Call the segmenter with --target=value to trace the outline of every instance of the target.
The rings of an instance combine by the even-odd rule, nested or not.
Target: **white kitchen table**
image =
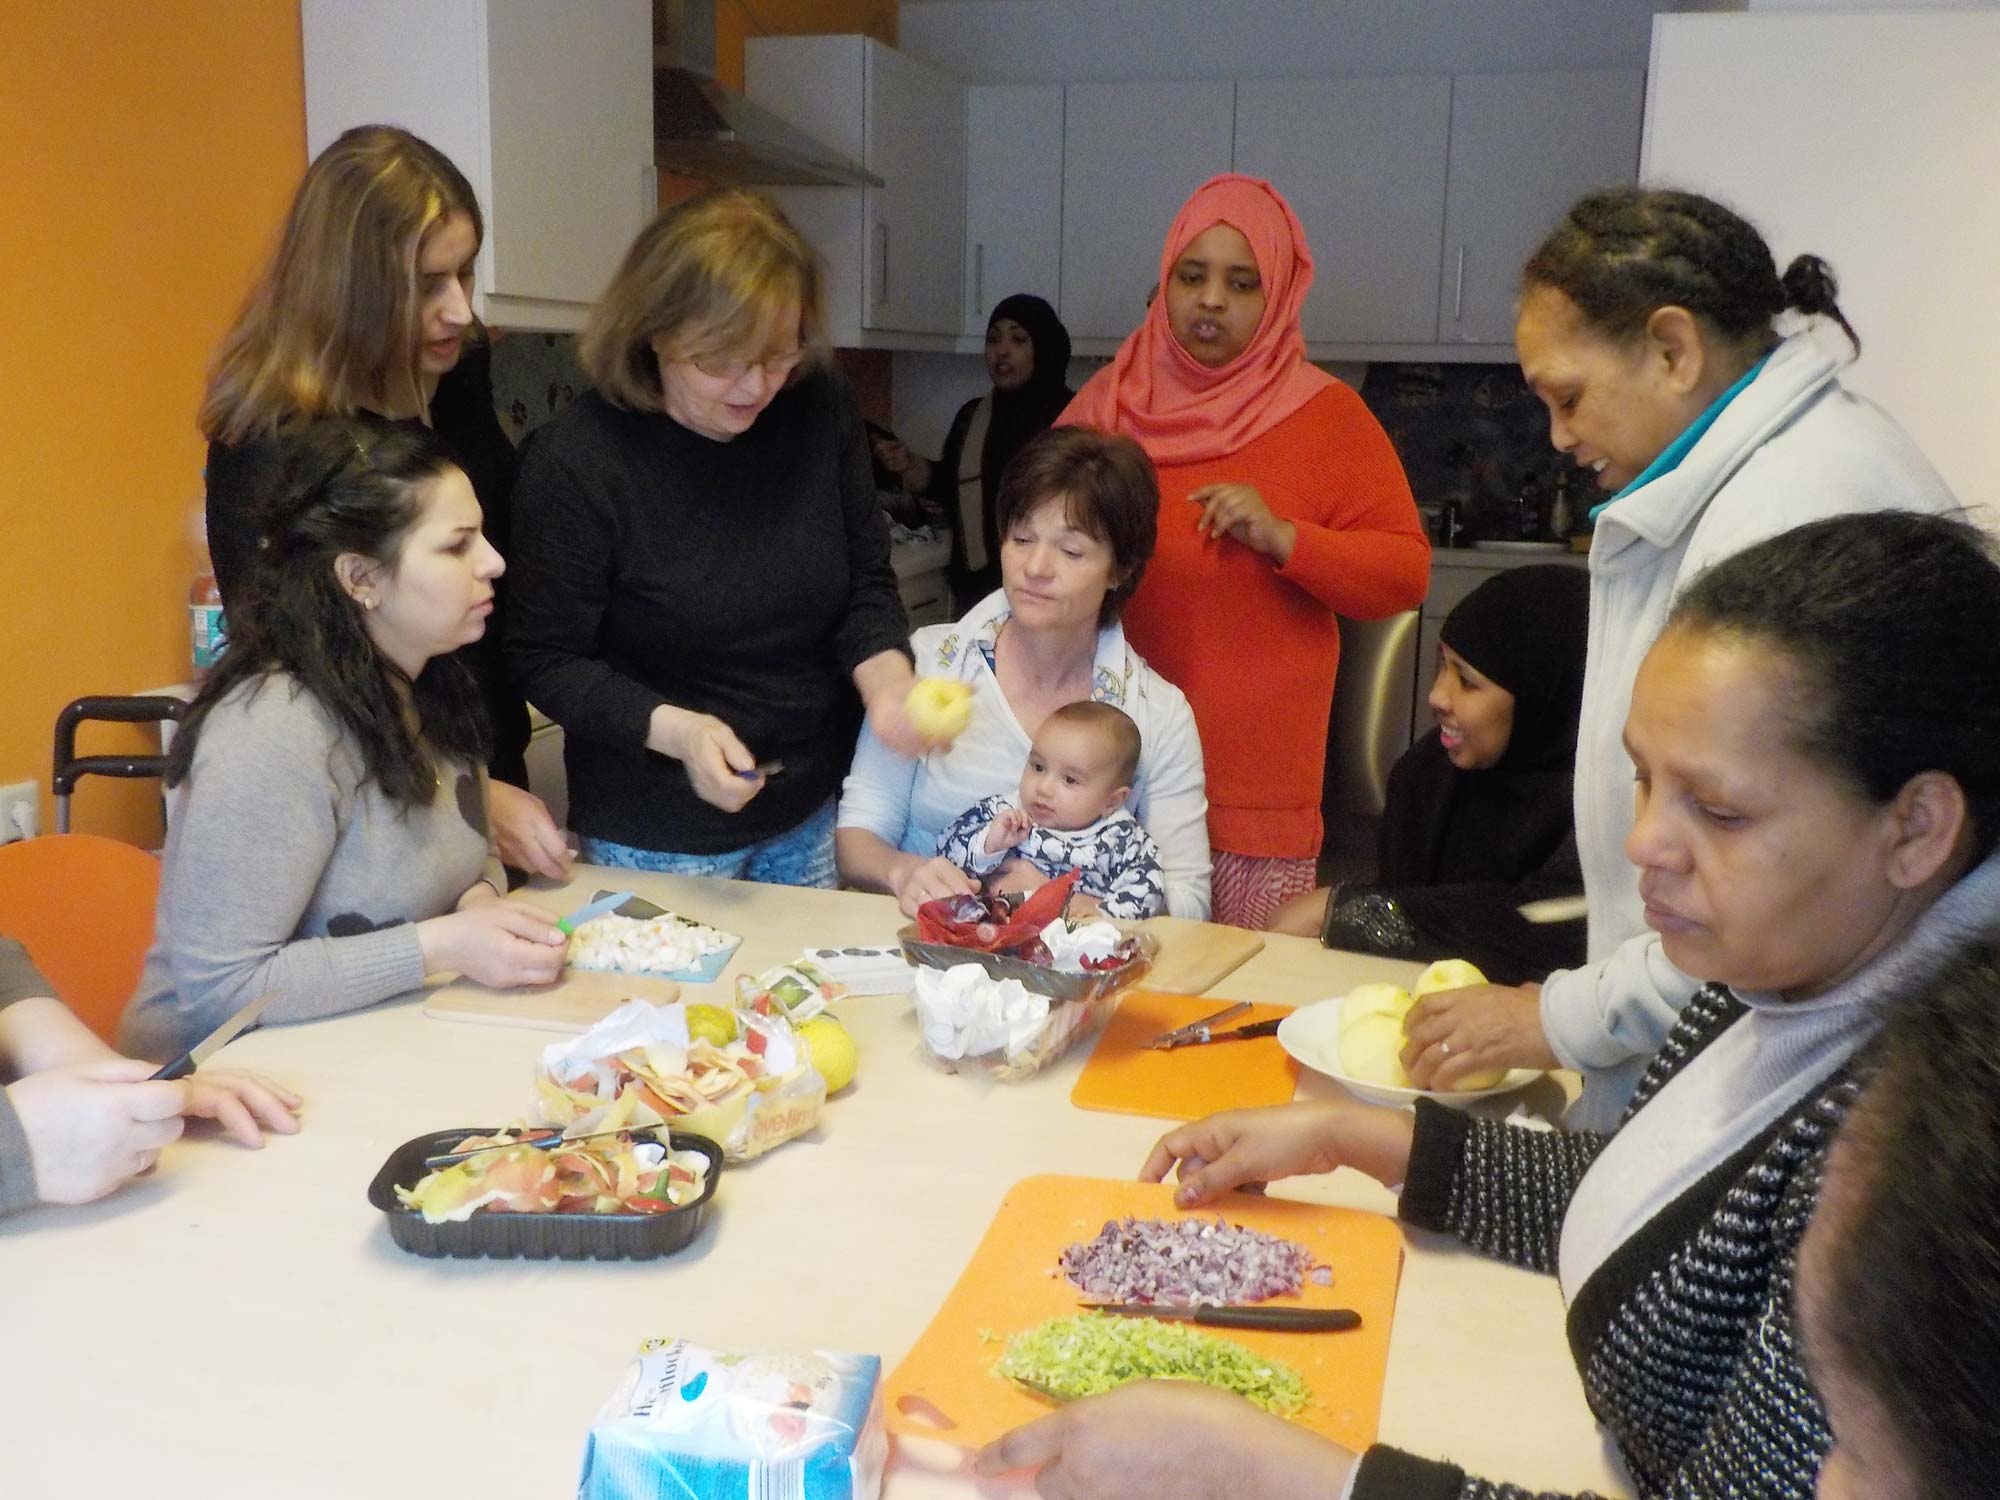
[[[398,1251],[364,1190],[394,1146],[428,1130],[499,1124],[528,1113],[531,1066],[552,1033],[427,1018],[416,1001],[244,1036],[222,1060],[268,1073],[306,1096],[303,1132],[250,1152],[207,1134],[168,1150],[152,1175],[93,1206],[34,1210],[0,1222],[0,1494],[200,1496],[553,1498],[573,1493],[584,1433],[642,1338],[670,1334],[721,1347],[819,1347],[878,1353],[891,1369],[945,1298],[1011,1182],[1039,1172],[1131,1177],[1166,1122],[1076,1110],[1067,1102],[1082,1053],[1021,1084],[997,1084],[930,1068],[904,997],[851,997],[835,1007],[861,1046],[860,1073],[813,1134],[725,1174],[698,1239],[682,1254],[653,1262],[431,1261]],[[1380,1428],[1384,1439],[1534,1487],[1630,1493],[1587,1411],[1567,1352],[1555,1284],[1410,1232]],[[567,889],[529,894],[560,912],[610,882],[747,936],[714,991],[814,944],[887,942],[901,923],[889,898],[580,869]],[[1412,969],[1273,935],[1266,949],[1215,987],[1218,998],[1302,1002]],[[927,1444],[897,1449],[886,1485],[892,1498],[975,1493]],[[1287,1183],[1289,1195],[1391,1212],[1391,1196],[1355,1173]],[[987,1495],[1027,1487],[985,1482]]]

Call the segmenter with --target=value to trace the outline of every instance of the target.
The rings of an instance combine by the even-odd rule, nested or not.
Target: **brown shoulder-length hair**
[[[578,363],[605,399],[624,409],[657,411],[663,394],[653,340],[665,335],[676,357],[693,359],[722,354],[752,356],[765,352],[750,346],[773,331],[772,318],[794,298],[800,309],[799,339],[803,346],[818,338],[822,324],[822,281],[816,252],[769,197],[743,188],[721,186],[666,207],[637,237],[590,315],[578,344]]]
[[[276,249],[217,351],[198,421],[205,437],[229,444],[288,431],[316,418],[424,404],[418,367],[420,254],[428,234],[454,213],[470,219],[476,243],[483,243],[483,218],[470,183],[446,155],[404,128],[367,124],[345,131],[310,165],[293,200]]]
[[[1139,444],[1127,436],[1072,425],[1043,431],[1024,445],[1003,472],[995,498],[996,527],[1003,549],[1012,523],[1050,500],[1062,499],[1068,524],[1111,547],[1115,580],[1100,606],[1100,626],[1113,622],[1136,591],[1155,548],[1160,498],[1155,468]]]

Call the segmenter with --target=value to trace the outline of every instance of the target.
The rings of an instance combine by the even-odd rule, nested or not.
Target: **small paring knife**
[[[277,995],[269,991],[243,1007],[191,1049],[150,1075],[149,1081],[173,1081],[186,1077],[256,1020]]]
[[[1198,1325],[1273,1331],[1316,1332],[1341,1332],[1360,1327],[1362,1319],[1357,1311],[1346,1308],[1329,1308],[1112,1303],[1085,1303],[1085,1309],[1108,1314],[1190,1322]]]
[[[628,901],[634,899],[632,891],[625,891],[603,895],[556,921],[555,926],[566,936],[572,936],[576,928],[591,920],[611,912]]]
[[[1169,1050],[1179,1046],[1208,1039],[1213,1027],[1242,1015],[1252,1008],[1249,1002],[1238,1002],[1206,1017],[1159,1034],[1145,1044],[1148,1049]]]

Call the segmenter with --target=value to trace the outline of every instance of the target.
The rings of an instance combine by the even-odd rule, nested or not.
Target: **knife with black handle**
[[[1201,1326],[1304,1332],[1336,1332],[1353,1330],[1361,1325],[1361,1315],[1353,1309],[1292,1307],[1103,1303],[1087,1305],[1091,1310],[1109,1314],[1191,1322]]]

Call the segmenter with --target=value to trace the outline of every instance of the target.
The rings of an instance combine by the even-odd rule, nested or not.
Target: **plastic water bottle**
[[[203,676],[215,666],[227,644],[226,627],[218,585],[214,576],[208,547],[204,520],[201,529],[201,572],[194,578],[189,591],[192,668],[197,677]]]

